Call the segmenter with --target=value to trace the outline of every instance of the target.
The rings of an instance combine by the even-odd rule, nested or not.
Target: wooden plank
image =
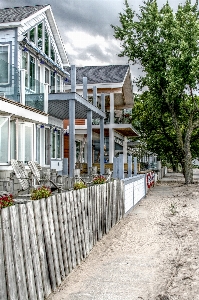
[[[88,187],[90,188],[87,188],[87,196],[88,212],[87,210],[88,216],[88,223],[89,239],[89,252],[92,249],[94,244],[93,239],[93,231],[92,222],[93,218],[92,213],[92,187]]]
[[[67,273],[66,275],[65,271],[64,260],[62,249],[61,232],[59,225],[60,210],[61,194],[57,194],[55,198],[54,196],[52,199],[52,206],[53,218],[54,222],[55,234],[57,249],[58,254],[59,264],[61,279],[63,280],[68,273],[68,266],[66,271]],[[66,248],[65,251],[65,258],[67,262]],[[62,233],[62,238],[63,236],[63,231]],[[62,230],[63,228],[63,224],[62,225]],[[65,241],[65,236],[64,239]],[[58,204],[59,202],[59,206]],[[61,221],[63,222],[63,220]]]
[[[46,199],[42,199],[40,200],[42,215],[42,222],[44,237],[46,253],[48,269],[49,270],[49,274],[51,286],[52,291],[54,291],[56,288],[56,281],[54,265],[53,257],[51,240],[49,226],[48,222],[48,218],[46,206]]]
[[[62,193],[61,196],[61,203],[57,203],[59,204],[59,212],[60,210],[59,218],[59,222],[61,233],[62,248],[64,260],[65,270],[66,275],[72,271],[73,266],[72,259],[71,248],[69,232],[68,223],[67,210],[66,201],[67,201],[66,197],[66,193]]]
[[[77,190],[75,194],[74,192],[74,209],[76,225],[77,234],[78,244],[79,246],[80,260],[83,260],[84,255],[83,252],[83,247],[82,232],[81,215],[81,201],[80,190]],[[75,196],[76,193],[76,198]]]
[[[97,223],[96,221],[97,236],[96,237],[98,241],[100,238],[100,197],[99,193],[100,185],[96,185],[95,193],[96,203],[96,214],[97,218],[96,219]]]
[[[76,196],[76,191],[74,191],[69,193],[69,198],[71,210],[71,215],[72,227],[72,231],[74,239],[74,244],[76,256],[76,261],[78,266],[80,263],[80,254],[78,242],[77,230],[76,226],[75,215],[74,200],[74,196]]]
[[[38,249],[38,253],[40,264],[40,268],[41,272],[40,276],[41,276],[40,280],[43,287],[42,289],[45,297],[47,297],[51,292],[51,288],[49,274],[48,270],[46,254],[45,249],[45,245],[43,231],[42,226],[41,213],[40,200],[36,200],[38,201],[33,201],[32,204],[34,212],[35,217],[36,215],[35,222],[35,228],[37,243]]]
[[[52,207],[51,202],[56,199],[54,194],[53,196],[49,197],[46,200],[45,198],[46,204],[47,214],[48,218],[49,230],[51,241],[52,252],[53,258],[54,270],[55,272],[56,284],[58,287],[61,283],[60,268],[58,258],[58,253],[56,241],[55,235],[54,220],[53,221]]]
[[[70,198],[72,197],[71,193],[73,192],[68,192],[66,195],[66,210],[67,214],[65,219],[68,221],[68,236],[70,244],[71,253],[70,254],[71,256],[72,266],[74,269],[77,264],[76,256],[75,245],[74,237],[73,232],[72,215],[71,211]]]
[[[117,208],[116,201],[117,203],[116,187],[116,181],[113,181],[112,184],[112,227],[116,224],[116,220]]]
[[[22,244],[24,261],[24,265],[26,277],[27,284],[28,294],[29,299],[37,299],[35,278],[34,274],[34,270],[33,266],[31,253],[29,236],[28,227],[27,214],[26,209],[26,205],[22,204],[20,204],[19,206],[18,204],[20,223],[20,227],[22,240]]]
[[[18,205],[10,207],[9,206],[10,214],[10,218],[12,237],[12,246],[14,250],[14,255],[15,271],[18,290],[18,298],[19,300],[24,299],[28,299],[28,292],[27,288],[25,275],[24,260],[24,255],[22,251],[21,234],[20,229],[19,218],[18,209]]]
[[[106,191],[107,183],[105,184],[103,184],[101,190],[101,206],[102,222],[102,234],[103,236],[106,232]]]
[[[9,208],[3,208],[1,212],[1,216],[2,228],[4,251],[5,262],[6,280],[7,289],[8,297],[9,300],[14,300],[18,299],[17,285],[15,273],[15,269],[13,253],[13,249],[11,237],[11,232],[10,219]]]
[[[89,246],[88,231],[86,222],[87,202],[87,189],[83,189],[81,190],[80,191],[80,202],[79,204],[81,212],[81,217],[80,224],[82,231],[81,229],[82,243],[83,257],[84,259],[87,255],[89,251]]]
[[[1,222],[1,214],[0,216],[0,299],[5,300],[7,300],[7,296],[6,279],[6,275],[5,270],[4,259],[5,255],[3,249],[3,237],[2,230],[3,230]]]
[[[104,185],[105,184],[100,184],[102,185],[99,185],[98,195],[99,199],[98,204],[99,202],[99,236],[98,234],[99,239],[101,239],[103,234],[102,231],[103,231],[102,227],[103,229],[102,223],[103,215],[102,217],[103,212],[102,203],[102,197],[101,192]]]
[[[41,271],[40,262],[43,263],[40,260],[39,254],[40,248],[40,243],[38,246],[37,239],[38,233],[36,230],[35,220],[37,220],[38,222],[39,215],[37,215],[37,218],[34,217],[33,204],[35,201],[33,201],[26,203],[27,217],[28,227],[30,243],[31,253],[33,266],[34,270],[35,282],[37,294],[37,299],[42,300],[44,297],[43,286],[48,283],[46,282],[42,283]],[[40,202],[38,201],[36,201],[36,202]]]
[[[93,224],[93,237],[94,245],[96,244],[97,240],[97,208],[96,201],[97,203],[96,196],[96,185],[92,187],[92,200],[93,216],[92,222]]]

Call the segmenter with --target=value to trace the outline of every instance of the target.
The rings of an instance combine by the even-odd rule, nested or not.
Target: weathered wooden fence
[[[98,185],[85,189],[67,192],[55,195],[49,198],[17,205],[7,208],[2,209],[0,213],[0,300],[31,300],[44,299],[59,286],[61,282],[71,271],[77,265],[84,259],[95,244],[105,234],[123,217],[124,213],[123,185],[121,181],[115,181],[102,185]]]

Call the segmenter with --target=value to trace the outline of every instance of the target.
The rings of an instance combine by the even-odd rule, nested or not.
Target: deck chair
[[[41,185],[32,185],[32,181],[28,174],[27,170],[26,170],[24,165],[22,162],[12,159],[11,161],[11,165],[13,169],[13,172],[16,177],[17,178],[19,183],[21,187],[22,188],[18,190],[18,195],[26,190],[28,194],[20,194],[20,196],[30,197],[30,188],[36,188],[40,186]]]
[[[49,185],[51,189],[51,191],[56,191],[61,192],[62,188],[62,184],[59,184],[54,182],[49,178],[41,178],[41,172],[42,168],[41,167],[38,163],[33,161],[29,161],[28,164],[28,165],[33,176],[37,183],[41,185]]]

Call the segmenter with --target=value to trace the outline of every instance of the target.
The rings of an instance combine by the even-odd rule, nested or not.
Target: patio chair
[[[56,191],[61,192],[63,184],[59,183],[54,183],[56,182],[52,181],[47,175],[46,178],[41,178],[41,172],[42,168],[41,167],[38,163],[33,161],[29,161],[28,164],[28,165],[33,176],[37,183],[41,185],[49,185],[51,189],[51,191],[53,191],[58,190]]]

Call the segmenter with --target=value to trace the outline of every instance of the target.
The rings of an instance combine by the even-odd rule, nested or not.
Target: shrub
[[[100,175],[98,176],[97,176],[93,179],[93,183],[96,184],[104,184],[106,182],[106,178],[104,176]]]
[[[73,187],[74,187],[74,190],[85,188],[88,187],[82,182],[79,182],[75,183]]]
[[[48,198],[52,193],[50,188],[45,186],[41,186],[43,187],[40,187],[36,189],[34,189],[31,193],[31,199],[34,200],[38,200],[44,198]]]
[[[0,209],[10,206],[14,205],[13,195],[11,194],[6,194],[8,195],[4,195],[0,196]]]

